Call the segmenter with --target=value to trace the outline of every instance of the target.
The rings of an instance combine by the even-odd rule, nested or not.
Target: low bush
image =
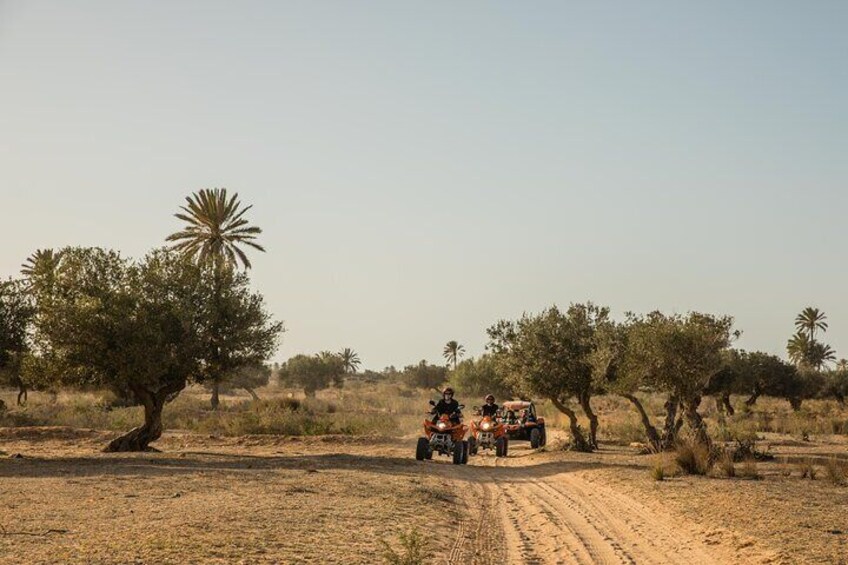
[[[427,555],[424,538],[417,530],[413,530],[407,533],[400,533],[399,538],[400,551],[396,550],[388,543],[384,540],[379,540],[383,550],[383,556],[384,562],[388,565],[421,565],[425,562]]]
[[[839,486],[845,486],[848,478],[848,466],[843,462],[835,458],[829,458],[825,465],[825,470],[827,477],[832,484]]]
[[[797,463],[797,467],[800,474],[801,478],[808,478],[811,480],[815,480],[817,475],[817,470],[812,460],[808,458]]]
[[[709,471],[712,465],[712,455],[708,446],[706,446],[689,438],[680,438],[676,444],[675,461],[682,472],[687,474],[702,475],[706,475]]]

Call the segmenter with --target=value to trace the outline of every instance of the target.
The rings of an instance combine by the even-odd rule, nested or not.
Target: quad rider
[[[435,422],[441,415],[447,414],[453,423],[459,423],[461,416],[459,402],[453,398],[454,391],[450,386],[444,390],[442,399],[437,403],[435,405],[432,411],[434,415],[433,421]]]
[[[488,394],[485,398],[485,403],[481,409],[481,415],[484,417],[488,416],[495,420],[499,410],[498,406],[495,402],[495,398],[492,394]]]

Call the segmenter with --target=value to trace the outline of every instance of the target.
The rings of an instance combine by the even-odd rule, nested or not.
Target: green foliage
[[[488,394],[493,394],[499,401],[512,398],[516,395],[512,386],[505,378],[505,374],[499,366],[493,355],[484,355],[477,359],[467,359],[458,364],[457,369],[450,373],[449,384],[461,394],[482,397]]]
[[[30,348],[28,333],[34,314],[33,304],[23,282],[10,280],[6,282],[0,281],[0,385],[12,385],[19,386],[21,382],[24,360]]]
[[[169,236],[166,241],[176,242],[173,249],[193,259],[200,265],[210,265],[215,268],[243,266],[247,268],[251,268],[251,263],[240,246],[245,245],[264,252],[264,248],[255,241],[261,231],[259,227],[251,226],[243,216],[252,206],[242,207],[236,192],[229,197],[226,188],[202,189],[186,198],[187,205],[181,207],[182,212],[174,215],[187,224],[184,229]]]
[[[455,370],[459,359],[465,354],[465,348],[456,341],[451,339],[445,346],[443,350],[443,356],[449,365],[452,364]]]
[[[708,314],[692,313],[685,315],[666,315],[659,312],[653,312],[645,316],[629,316],[629,327],[626,352],[620,366],[621,378],[634,386],[644,387],[661,392],[669,392],[682,399],[700,398],[711,378],[723,367],[723,353],[730,345],[733,319],[729,317],[716,317]]]
[[[401,551],[397,551],[390,546],[385,540],[379,540],[383,549],[383,557],[387,565],[423,565],[427,556],[424,537],[415,529],[407,533],[400,533],[399,537],[400,541]]]
[[[312,356],[301,354],[294,356],[281,366],[279,373],[279,377],[282,383],[289,384],[301,387],[307,396],[314,396],[317,391],[325,389],[334,383],[338,384],[344,373],[344,366],[342,358],[338,355],[327,352]]]
[[[232,274],[222,279],[185,258],[165,250],[154,251],[140,261],[132,262],[111,251],[98,248],[70,248],[62,251],[62,261],[48,284],[40,284],[42,275],[32,276],[36,309],[34,337],[39,355],[33,371],[45,386],[109,387],[121,397],[129,396],[145,406],[145,425],[153,431],[131,447],[142,448],[161,433],[161,410],[164,402],[182,390],[190,379],[204,381],[211,365],[227,362],[231,368],[262,361],[273,352],[281,326],[271,322],[260,296],[250,292],[246,276]],[[212,304],[215,295],[222,296],[226,314],[223,324]],[[225,330],[211,335],[213,326]]]
[[[243,389],[255,396],[254,389],[263,387],[269,384],[272,371],[270,367],[266,364],[253,362],[239,366],[226,375],[223,381],[224,385],[223,390],[225,391],[233,389]]]
[[[263,295],[252,292],[247,274],[229,269],[217,270],[202,267],[204,292],[208,299],[203,308],[201,354],[203,380],[219,380],[223,382],[238,375],[241,369],[259,366],[276,350],[278,336],[284,331],[282,323],[274,322],[265,308]],[[228,386],[237,386],[230,382]]]
[[[356,352],[350,348],[346,348],[338,354],[342,361],[345,374],[355,374],[361,364],[361,360]]]
[[[446,382],[448,376],[448,372],[446,368],[442,366],[432,365],[426,362],[426,360],[422,360],[416,365],[410,365],[405,367],[401,374],[402,380],[409,386],[415,388],[439,390],[442,385]]]
[[[518,321],[501,321],[489,328],[488,333],[490,339],[489,348],[508,371],[510,383],[522,392],[539,395],[561,403],[592,390],[592,355],[595,349],[595,329],[608,319],[609,309],[589,304],[572,304],[565,313],[554,306],[537,315],[523,315]]]

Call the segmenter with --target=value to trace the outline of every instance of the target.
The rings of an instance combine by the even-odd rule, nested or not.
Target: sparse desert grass
[[[201,387],[189,387],[163,411],[165,428],[228,435],[272,433],[289,435],[382,433],[391,428],[391,434],[402,435],[418,432],[430,399],[438,397],[437,391],[410,389],[404,383],[390,382],[369,383],[353,380],[340,389],[333,388],[318,392],[317,398],[305,398],[300,390],[271,386],[258,390],[261,401],[253,402],[247,394],[237,391],[224,396],[218,413],[209,410],[208,392]],[[757,441],[763,433],[789,434],[799,440],[816,436],[848,433],[848,408],[833,401],[815,400],[805,401],[801,410],[794,413],[786,400],[763,397],[752,407],[746,407],[741,397],[734,397],[733,402],[737,409],[735,416],[720,415],[712,399],[705,399],[701,406],[712,439],[724,442]],[[7,410],[0,413],[0,426],[57,425],[118,431],[130,429],[141,420],[141,411],[139,407],[121,408],[112,407],[113,399],[107,392],[62,392],[55,394],[31,392],[29,405],[22,408],[15,406],[15,391],[0,391],[0,398],[6,402]],[[600,420],[599,436],[602,442],[626,445],[646,441],[642,425],[631,404],[620,396],[606,395],[592,398],[592,405]],[[664,418],[663,395],[639,393],[639,397],[656,426]],[[551,428],[567,428],[567,419],[548,401],[537,401],[537,409]],[[467,407],[466,412],[483,401],[477,398],[459,398]],[[581,427],[588,429],[588,422],[578,408]],[[301,403],[296,408],[284,402]]]
[[[831,483],[837,486],[845,486],[848,481],[848,470],[845,463],[835,458],[831,457],[826,462],[824,466],[826,476]]]
[[[416,529],[414,529],[409,532],[399,534],[398,550],[394,549],[386,540],[379,540],[383,549],[383,557],[387,565],[421,565],[426,562],[427,554],[424,537]]]
[[[722,476],[729,478],[732,478],[736,476],[736,468],[732,453],[726,449],[721,449],[721,450],[716,460],[715,466]]]
[[[811,480],[815,480],[817,476],[817,469],[812,459],[807,458],[797,463],[797,468],[801,478],[808,478]]]
[[[742,461],[738,474],[739,478],[758,480],[762,478],[761,474],[760,474],[757,460],[750,456]]]
[[[705,475],[709,472],[712,465],[712,455],[708,446],[706,446],[689,438],[684,437],[678,440],[675,450],[675,461],[683,473],[697,475]]]
[[[669,477],[673,476],[677,473],[678,469],[670,459],[668,453],[655,453],[652,458],[649,470],[651,478],[656,481],[662,481]]]

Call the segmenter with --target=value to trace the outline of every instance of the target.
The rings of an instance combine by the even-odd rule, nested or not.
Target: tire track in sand
[[[499,561],[508,563],[543,564],[712,564],[722,559],[710,557],[716,548],[708,548],[675,523],[672,517],[659,515],[637,501],[606,486],[585,481],[573,471],[547,475],[529,465],[520,465],[513,461],[479,457],[468,471],[479,471],[468,478],[491,492],[484,497],[496,506],[492,516],[499,516],[503,533],[504,548]],[[487,542],[476,530],[473,545],[485,550]],[[487,562],[466,560],[461,562]]]

